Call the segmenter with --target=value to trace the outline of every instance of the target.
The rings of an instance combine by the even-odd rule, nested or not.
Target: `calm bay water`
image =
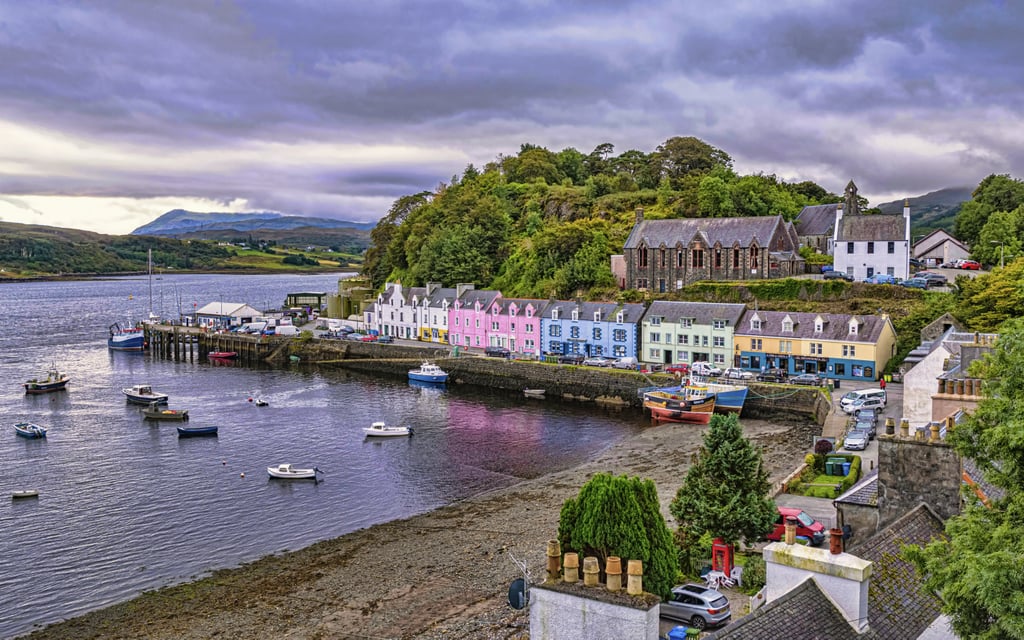
[[[157,361],[144,354],[110,353],[104,344],[109,323],[147,317],[150,307],[150,281],[144,277],[95,281],[0,284],[0,301],[5,327],[0,334],[0,361],[6,382],[0,393],[0,533],[0,637],[5,638],[204,573],[439,507],[470,495],[580,463],[642,427],[639,415],[607,413],[589,406],[533,401],[476,388],[433,389],[410,386],[407,381],[298,366],[280,370]],[[165,275],[152,283],[153,310],[166,318],[212,301],[247,302],[260,309],[280,305],[289,291],[336,291],[338,276]],[[219,424],[219,438],[177,439],[174,423],[144,422],[138,407],[126,403],[120,389],[143,382],[170,396],[170,407],[189,408],[192,426]],[[66,393],[25,396],[20,383],[42,374],[53,361],[73,378]],[[285,463],[318,467],[326,473],[321,483],[269,480],[265,467]],[[414,437],[380,441],[365,440],[361,428],[378,419],[416,426]],[[28,440],[15,436],[12,424],[34,421],[50,429],[46,440]],[[40,499],[9,500],[12,490],[40,489]],[[259,408],[247,400],[257,393],[270,403]]]

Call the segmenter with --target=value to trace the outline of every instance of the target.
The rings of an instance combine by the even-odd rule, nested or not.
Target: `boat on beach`
[[[30,439],[39,438],[45,438],[47,433],[45,428],[33,423],[18,423],[13,426],[17,435]]]
[[[284,479],[310,479],[317,480],[317,473],[323,473],[317,468],[299,468],[295,467],[291,464],[280,464],[276,466],[267,467],[268,474],[273,478]]]
[[[704,376],[691,374],[689,381],[690,386],[701,386],[706,388],[709,393],[713,393],[716,397],[715,411],[719,413],[741,413],[748,393],[748,386],[741,384],[724,383]]]
[[[156,420],[185,421],[189,419],[187,410],[170,409],[162,406],[160,402],[151,402],[143,411],[144,419]]]
[[[413,434],[413,428],[408,426],[389,426],[383,421],[372,422],[371,427],[364,427],[363,430],[367,437],[391,437],[408,436]]]
[[[46,377],[41,379],[31,379],[24,383],[25,394],[41,394],[64,390],[70,379],[67,375],[59,371],[54,364],[47,373]]]
[[[150,385],[135,385],[128,388],[123,388],[122,391],[125,395],[128,402],[138,404],[149,405],[154,402],[166,404],[168,400],[168,395],[155,392]]]
[[[423,382],[442,383],[447,382],[448,374],[437,365],[425,360],[418,368],[410,370],[408,374],[409,379]]]
[[[191,427],[177,426],[178,438],[189,437],[215,437],[218,433],[218,426],[214,425],[213,426]]]
[[[668,407],[652,401],[645,400],[644,408],[650,411],[652,418],[657,421],[665,421],[685,423],[705,424],[709,423],[715,407],[715,395],[708,395],[703,398],[695,399],[684,406]]]

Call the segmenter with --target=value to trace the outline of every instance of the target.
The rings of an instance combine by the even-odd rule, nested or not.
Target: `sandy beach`
[[[597,471],[649,478],[656,482],[664,516],[701,442],[702,428],[694,425],[656,425],[604,451],[592,462],[493,491],[417,516],[364,529],[293,552],[267,557],[236,568],[221,570],[204,579],[149,592],[131,600],[35,631],[26,637],[36,640],[81,640],[90,638],[201,639],[438,639],[465,638],[506,640],[528,638],[528,613],[511,609],[507,602],[508,585],[522,574],[513,559],[527,562],[532,580],[543,580],[546,541],[556,536],[560,507]],[[745,434],[763,449],[765,462],[773,481],[781,480],[801,462],[812,437],[821,428],[796,416],[787,424],[757,420],[742,420]]]

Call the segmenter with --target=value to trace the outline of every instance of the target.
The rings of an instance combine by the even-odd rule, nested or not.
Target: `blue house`
[[[634,303],[621,304],[612,302],[552,301],[547,304],[541,317],[541,349],[548,354],[581,354],[585,356],[624,357],[636,357],[639,342],[638,331],[645,309],[644,304]]]

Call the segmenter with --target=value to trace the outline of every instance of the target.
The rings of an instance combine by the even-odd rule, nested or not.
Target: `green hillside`
[[[964,202],[972,200],[972,187],[954,187],[936,191],[920,196],[907,199],[910,205],[911,221],[911,232],[914,237],[928,234],[937,229],[943,229],[950,233],[954,233],[955,219]],[[878,209],[887,214],[903,213],[904,200],[898,200],[878,205]]]

